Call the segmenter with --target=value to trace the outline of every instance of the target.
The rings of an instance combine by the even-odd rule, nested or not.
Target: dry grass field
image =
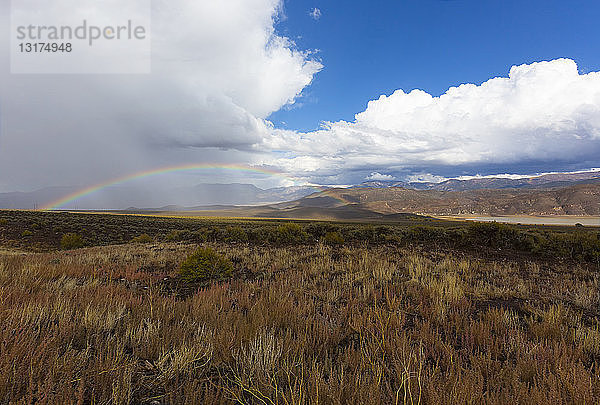
[[[560,257],[508,249],[443,247],[435,243],[400,243],[390,238],[381,243],[342,242],[331,238],[310,242],[268,243],[234,240],[169,242],[153,236],[147,243],[105,244],[70,250],[53,247],[30,249],[5,240],[0,254],[0,402],[20,404],[430,404],[459,403],[522,404],[596,403],[600,401],[600,334],[598,269],[593,242],[586,256]],[[233,265],[233,274],[226,280],[185,281],[179,275],[179,265],[199,246],[210,247]],[[9,227],[16,214],[4,222],[4,237],[10,233]],[[590,241],[598,237],[597,231],[590,231]]]

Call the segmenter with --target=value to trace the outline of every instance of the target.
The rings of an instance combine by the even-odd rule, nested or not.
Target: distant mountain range
[[[600,171],[550,174],[525,178],[476,178],[464,180],[452,179],[440,183],[384,181],[370,181],[347,188],[331,188],[324,191],[308,186],[262,189],[250,184],[201,184],[191,187],[181,187],[160,191],[121,186],[110,187],[74,201],[65,207],[71,209],[104,209],[138,211],[212,211],[227,215],[238,215],[289,217],[373,218],[404,213],[439,215],[461,215],[470,214],[493,215],[600,215]],[[17,209],[30,209],[42,207],[76,191],[74,188],[48,188],[32,192],[0,193],[0,208]]]
[[[382,214],[408,213],[430,215],[533,215],[538,216],[561,215],[584,215],[596,216],[600,215],[600,179],[564,186],[544,188],[540,187],[492,189],[475,189],[458,191],[416,190],[399,187],[377,188],[358,188],[330,190],[326,192],[305,197],[295,202],[278,204],[280,207],[289,210],[292,206],[305,208],[318,206],[322,208],[346,207],[350,206]]]
[[[115,186],[100,190],[87,196],[78,199],[65,206],[71,209],[124,209],[128,207],[165,207],[169,206],[190,207],[213,205],[256,205],[273,203],[298,199],[316,192],[317,188],[306,186],[283,187],[262,189],[250,184],[232,183],[234,184],[200,184],[190,187],[180,187],[157,191],[139,187]],[[30,192],[16,192],[0,193],[0,209],[34,209],[46,206],[64,197],[77,192],[78,188],[60,187],[52,187]]]
[[[546,188],[566,186],[591,180],[600,179],[600,171],[589,171],[591,172],[569,173],[555,173],[516,179],[499,177],[486,177],[463,180],[455,179],[450,179],[439,183],[427,182],[376,181],[369,181],[353,187],[354,188],[382,188],[399,187],[417,190],[458,191],[485,189],[528,188]]]
[[[360,187],[341,189],[332,189],[310,195],[294,201],[253,207],[235,207],[231,206],[207,207],[199,207],[193,211],[187,210],[189,215],[216,216],[319,219],[397,221],[410,215],[433,216],[552,216],[565,215],[588,216],[600,216],[600,179],[561,187],[536,188],[481,189],[458,191],[419,190],[396,187],[379,188],[367,187]],[[176,209],[171,211],[185,212],[186,210]]]
[[[185,188],[178,190],[178,194],[182,194],[187,195],[187,199],[192,201],[197,205],[247,205],[266,204],[270,203],[294,200],[311,194],[319,190],[309,186],[278,187],[276,188],[262,189],[250,184],[232,183],[230,184],[199,184],[194,187],[190,194]]]
[[[0,209],[36,209],[43,206],[44,204],[52,202],[72,193],[76,189],[65,187],[50,187],[31,192],[10,192],[0,193]]]

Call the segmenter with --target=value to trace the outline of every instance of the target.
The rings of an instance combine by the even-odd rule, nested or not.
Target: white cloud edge
[[[315,7],[310,10],[309,14],[312,19],[316,21],[320,19],[322,15],[322,11],[319,8]]]
[[[384,166],[400,168],[397,172],[430,173],[435,176],[444,176],[432,169],[465,166],[476,172],[477,166],[494,165],[516,166],[520,163],[534,161],[551,164],[558,159],[572,164],[598,161],[600,149],[600,72],[579,74],[575,61],[563,58],[511,67],[508,77],[495,77],[479,85],[465,84],[451,88],[439,97],[434,97],[421,90],[413,90],[407,93],[401,90],[369,102],[366,110],[356,115],[354,121],[323,122],[323,129],[306,133],[274,129],[265,140],[265,147],[286,151],[285,156],[279,156],[270,162],[288,172],[317,176],[330,176],[334,173],[375,171]]]
[[[376,181],[391,181],[395,179],[395,177],[391,175],[387,174],[383,174],[378,172],[371,172],[370,176],[365,177],[365,180]]]

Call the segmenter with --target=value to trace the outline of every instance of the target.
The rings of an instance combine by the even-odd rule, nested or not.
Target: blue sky
[[[368,101],[398,89],[422,89],[435,96],[442,94],[450,87],[466,83],[481,83],[496,76],[506,76],[511,66],[559,58],[575,59],[581,73],[600,70],[600,1],[515,0],[493,1],[444,0],[356,1],[303,1],[285,0],[285,16],[276,27],[279,31],[295,41],[299,49],[318,49],[324,67],[298,101],[298,105],[274,113],[269,117],[277,126],[304,131],[315,130],[322,121],[353,120],[355,114],[365,109]],[[321,10],[321,16],[317,21],[308,14],[313,7]]]

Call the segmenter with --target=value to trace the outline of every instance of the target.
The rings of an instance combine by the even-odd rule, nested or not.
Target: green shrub
[[[531,239],[524,233],[509,225],[493,222],[471,222],[468,227],[468,236],[472,245],[486,246],[494,248],[515,248],[519,250],[527,251],[531,249]]]
[[[410,229],[408,236],[411,240],[418,242],[428,242],[445,243],[447,240],[447,230],[437,227],[418,225],[420,226],[415,226]]]
[[[324,242],[329,245],[341,245],[344,243],[344,239],[340,233],[335,231],[333,232],[327,232],[324,238]]]
[[[4,218],[0,218],[0,225],[6,225],[8,224],[8,220]]]
[[[600,241],[597,236],[592,233],[584,232],[570,232],[568,233],[552,233],[539,243],[538,248],[539,253],[556,256],[571,258],[577,260],[583,260],[595,262],[600,261]]]
[[[167,241],[172,242],[176,242],[181,240],[180,235],[181,235],[181,231],[177,230],[172,230],[165,237]]]
[[[198,243],[202,243],[207,241],[208,239],[208,231],[202,230],[196,230],[198,231],[190,232],[190,239]]]
[[[392,228],[388,226],[381,225],[374,228],[374,231],[377,236],[384,236],[393,233],[393,229]]]
[[[247,230],[248,239],[254,243],[265,243],[276,240],[273,230],[267,227],[254,227],[256,228],[251,228]]]
[[[153,242],[153,238],[147,234],[143,234],[133,238],[132,241],[134,243],[148,243]]]
[[[306,232],[310,234],[319,239],[324,237],[328,232],[338,231],[339,227],[337,225],[329,223],[324,223],[316,222],[314,223],[310,223],[306,228]]]
[[[24,230],[21,235],[23,237],[31,237],[33,234],[34,233],[29,230]]]
[[[353,231],[354,236],[353,234],[354,239],[356,239],[360,241],[369,242],[375,242],[376,240],[376,233],[375,228],[374,226],[369,224],[370,225],[363,226]]]
[[[207,238],[207,240],[214,241],[218,241],[223,240],[225,232],[221,227],[215,226],[210,226],[205,232],[205,234]]]
[[[231,226],[227,228],[227,235],[225,239],[226,241],[247,242],[248,240],[248,234],[239,226]]]
[[[80,248],[85,246],[85,242],[83,238],[79,234],[73,233],[67,233],[62,236],[60,245],[62,249],[67,250]]]
[[[276,242],[282,244],[296,244],[305,242],[308,238],[308,234],[303,230],[301,226],[295,223],[286,223],[277,227],[276,236]]]
[[[190,281],[201,281],[223,280],[231,277],[233,273],[233,265],[228,259],[217,253],[214,249],[208,248],[199,248],[182,263],[180,267],[180,276],[183,280]]]
[[[188,230],[171,230],[166,236],[167,241],[173,242],[177,242],[191,239],[191,232]]]

